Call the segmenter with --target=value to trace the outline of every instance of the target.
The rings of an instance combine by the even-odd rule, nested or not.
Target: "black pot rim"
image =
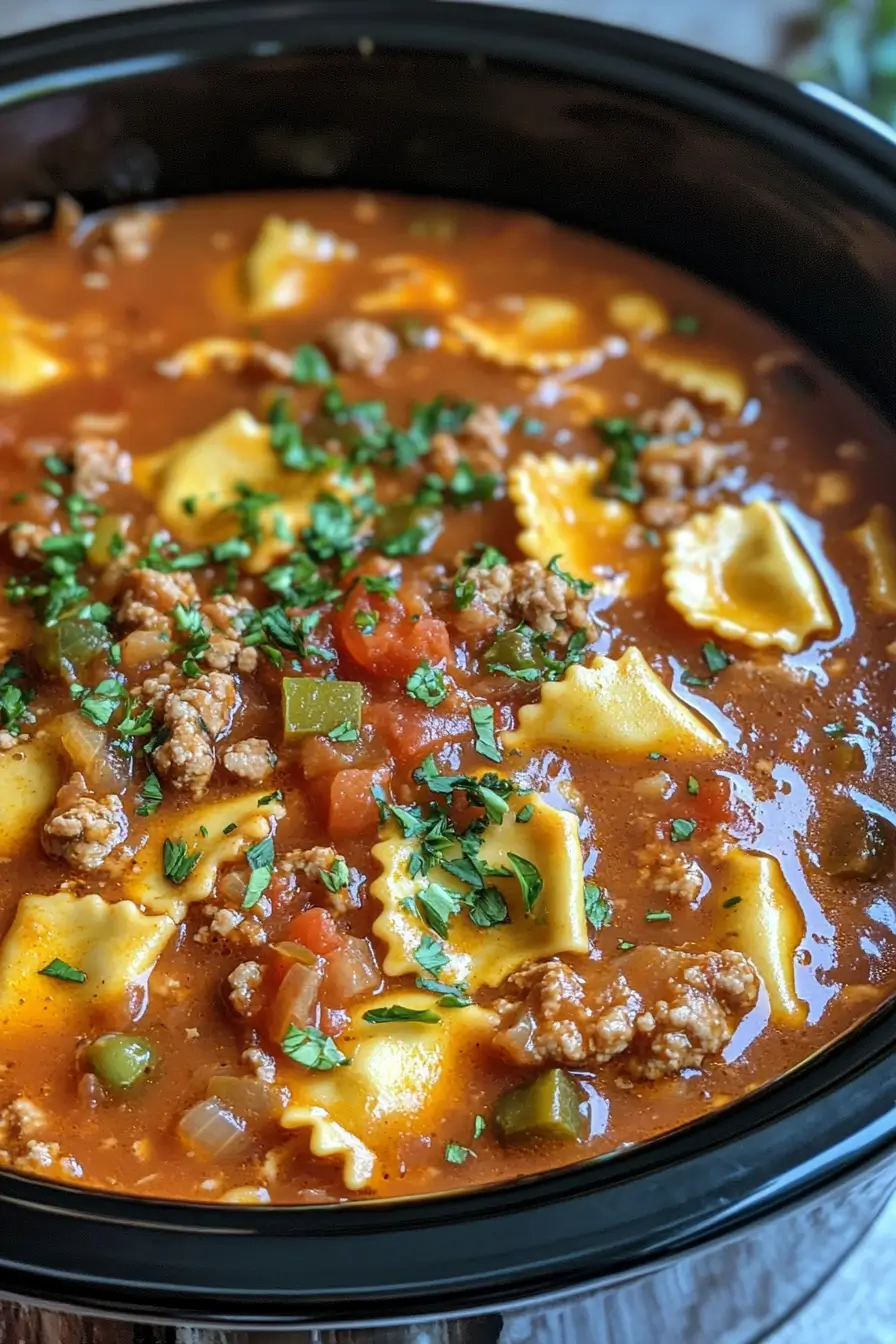
[[[866,1168],[896,1148],[893,1054],[896,1003],[889,1003],[862,1028],[785,1077],[709,1118],[637,1148],[507,1185],[428,1199],[296,1208],[194,1205],[113,1195],[0,1172],[0,1287],[11,1295],[135,1315],[226,1323],[362,1321],[468,1313],[520,1296],[529,1302],[592,1282],[630,1274],[733,1233]],[[428,0],[218,0],[88,20],[0,41],[0,108],[43,94],[263,49],[262,44],[351,47],[362,36],[386,47],[467,55],[633,88],[747,135],[816,173],[856,206],[896,228],[896,151],[870,127],[772,77],[661,39],[585,21],[508,8]]]

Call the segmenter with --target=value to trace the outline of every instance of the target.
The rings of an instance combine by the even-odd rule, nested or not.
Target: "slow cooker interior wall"
[[[785,158],[752,140],[640,92],[548,75],[511,64],[379,49],[367,59],[355,51],[323,51],[224,60],[186,69],[166,69],[6,108],[0,116],[0,192],[6,201],[71,191],[90,207],[121,201],[260,188],[341,183],[451,195],[528,208],[589,228],[688,267],[768,313],[824,355],[890,414],[896,356],[896,235]]]

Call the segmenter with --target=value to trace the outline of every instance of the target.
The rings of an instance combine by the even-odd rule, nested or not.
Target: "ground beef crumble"
[[[214,771],[216,760],[213,742],[227,729],[237,702],[236,684],[231,674],[214,671],[189,682],[178,689],[172,689],[169,675],[148,680],[142,687],[143,700],[153,705],[167,734],[152,756],[156,770],[176,789],[198,798],[204,793]]]
[[[131,479],[131,459],[129,454],[121,450],[115,440],[98,437],[88,437],[75,442],[72,456],[73,466],[72,487],[73,491],[89,499],[97,499],[113,484],[128,484]]]
[[[737,951],[688,953],[647,945],[636,949],[620,961],[585,965],[581,975],[559,959],[529,964],[506,980],[503,997],[494,1005],[501,1022],[494,1046],[519,1065],[606,1063],[620,1055],[624,1071],[632,1078],[652,1080],[700,1066],[707,1055],[717,1054],[730,1040],[737,1022],[756,1003],[760,980],[750,961]]]
[[[328,325],[324,332],[325,343],[334,355],[341,371],[351,373],[360,372],[370,377],[378,377],[399,351],[398,337],[388,328],[379,323],[361,318],[336,319]]]
[[[222,763],[229,774],[253,783],[261,783],[270,773],[276,763],[276,756],[269,742],[261,738],[249,738],[227,745],[222,756]]]
[[[561,639],[568,638],[573,630],[584,630],[589,639],[594,638],[596,629],[589,616],[587,597],[581,595],[561,577],[547,569],[538,560],[528,559],[509,564],[501,563],[490,567],[474,566],[466,572],[465,578],[474,584],[475,592],[471,602],[452,617],[462,635],[485,635],[523,622],[538,633]]]
[[[230,987],[229,999],[232,1006],[239,1015],[247,1017],[254,1015],[260,1005],[259,990],[263,980],[263,968],[258,962],[246,961],[238,965],[228,976],[227,982]]]
[[[74,773],[58,792],[54,809],[44,824],[41,839],[44,850],[51,857],[63,858],[73,869],[86,872],[101,868],[111,853],[127,838],[128,822],[120,798],[115,795],[96,797],[88,790],[83,774]]]

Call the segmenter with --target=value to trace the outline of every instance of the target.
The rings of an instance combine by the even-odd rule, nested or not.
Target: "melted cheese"
[[[865,555],[868,563],[869,599],[875,609],[889,613],[896,613],[896,524],[892,510],[885,505],[877,504],[872,507],[867,519],[850,533],[850,537]]]
[[[387,313],[409,311],[446,310],[456,306],[460,297],[459,281],[451,271],[431,258],[417,255],[402,254],[380,258],[373,264],[373,271],[387,278],[382,288],[362,295],[355,302],[355,310],[365,314]]]
[[[833,630],[833,615],[820,578],[776,505],[761,501],[743,507],[723,504],[711,513],[694,515],[687,523],[669,533],[665,575],[669,601],[692,627],[711,630],[721,637],[740,640],[756,648],[776,645],[792,653],[800,649],[813,633]]]
[[[277,518],[284,520],[294,535],[309,522],[311,501],[322,491],[345,494],[334,472],[311,473],[283,470],[271,447],[269,429],[244,410],[236,410],[197,435],[179,442],[159,453],[134,460],[134,484],[155,498],[160,518],[175,535],[189,546],[206,546],[238,534],[238,521],[230,506],[239,498],[238,486],[244,484],[256,490],[278,494],[277,502],[259,509],[258,524],[262,539],[244,564],[249,573],[260,573],[294,548],[294,543],[276,536]],[[182,506],[185,499],[194,500],[193,512],[188,515]]]
[[[149,821],[149,836],[124,880],[124,894],[130,900],[155,913],[167,913],[177,921],[183,918],[186,906],[210,898],[221,867],[238,861],[250,847],[273,833],[275,821],[285,816],[285,809],[276,801],[259,806],[257,790],[222,802],[201,805],[179,816],[176,828],[170,818]],[[201,857],[184,882],[175,886],[164,876],[163,859],[165,838],[185,840],[189,852],[199,849]],[[234,829],[225,834],[225,829],[233,825]]]
[[[684,355],[648,348],[639,353],[639,361],[646,370],[689,395],[694,395],[707,404],[719,406],[730,416],[737,417],[743,410],[747,397],[747,388],[742,375],[734,368],[719,366],[690,355]]]
[[[143,914],[128,900],[109,905],[98,895],[77,896],[65,890],[54,895],[26,895],[20,901],[13,924],[0,945],[0,1027],[5,1031],[62,1026],[71,1029],[74,1021],[89,1024],[97,1010],[123,1008],[144,995],[150,973],[177,925],[168,917]],[[65,982],[39,973],[56,958],[87,974],[84,983]]]
[[[805,921],[799,902],[788,885],[778,862],[772,858],[733,850],[724,858],[722,879],[713,886],[716,933],[722,944],[742,953],[752,961],[764,983],[769,998],[772,1021],[780,1026],[797,1027],[805,1023],[808,1005],[798,997],[795,985],[795,964],[797,952],[805,932]]]
[[[505,367],[524,368],[539,373],[565,369],[602,359],[602,347],[599,340],[587,341],[592,334],[585,311],[571,300],[547,295],[532,295],[516,300],[503,300],[489,307],[484,315],[473,317],[456,313],[448,319],[448,328],[482,359]]]
[[[330,232],[317,230],[305,221],[289,221],[272,214],[265,219],[244,264],[244,278],[249,316],[259,317],[308,307],[328,289],[334,263],[343,263],[357,258],[357,247]]]
[[[332,1144],[332,1155],[343,1156],[345,1184],[362,1179],[365,1186],[382,1189],[384,1175],[395,1172],[401,1142],[408,1133],[431,1133],[468,1079],[472,1079],[482,1047],[494,1032],[495,1016],[474,1005],[451,1009],[437,1008],[435,996],[414,990],[383,994],[352,1009],[350,1024],[337,1043],[351,1063],[322,1074],[305,1069],[290,1076],[292,1103],[285,1111],[281,1123],[289,1129],[313,1123],[326,1127],[317,1136],[318,1145]],[[364,1022],[364,1012],[397,1004],[413,1009],[433,1009],[441,1019],[438,1023],[394,1022],[376,1024]],[[359,1135],[363,1137],[364,1153],[358,1153]],[[312,1133],[312,1151],[326,1156],[316,1148]]]
[[[594,583],[605,590],[629,595],[649,589],[658,579],[660,564],[657,551],[645,543],[635,548],[626,545],[637,519],[633,508],[620,500],[598,496],[594,491],[603,474],[602,465],[594,459],[582,457],[567,459],[550,453],[540,457],[525,453],[508,472],[508,491],[522,530],[516,540],[521,552],[546,564],[559,554],[561,566],[576,577]]]
[[[9,297],[0,295],[0,395],[10,397],[23,396],[60,381],[71,373],[71,369],[67,362],[51,351],[50,344],[55,334],[52,325],[30,317]]]
[[[527,960],[570,952],[588,952],[588,938],[584,907],[583,870],[577,818],[571,813],[552,808],[537,794],[513,796],[502,824],[487,827],[479,855],[489,866],[508,867],[508,851],[537,865],[545,886],[531,914],[526,916],[516,878],[495,878],[494,883],[504,895],[510,916],[510,922],[482,929],[472,922],[465,907],[450,920],[443,949],[449,961],[440,978],[473,986],[496,985]],[[441,868],[433,868],[428,875],[411,875],[407,866],[416,849],[415,839],[404,839],[390,823],[372,852],[383,873],[371,883],[370,894],[383,908],[372,929],[388,947],[382,967],[388,976],[422,973],[414,955],[423,937],[433,932],[415,908],[414,900],[431,880],[455,892],[466,892],[465,884]],[[515,815],[528,803],[533,809],[529,823],[516,824]],[[449,859],[459,858],[459,849],[447,853]]]
[[[8,858],[31,842],[42,819],[51,808],[64,777],[62,762],[58,750],[44,736],[17,745],[0,753],[0,794],[3,804],[0,814],[0,858]]]
[[[505,748],[528,756],[546,747],[604,756],[630,756],[641,759],[653,750],[670,757],[700,758],[713,756],[725,748],[720,737],[665,686],[637,648],[631,647],[617,660],[597,656],[589,666],[572,665],[560,681],[544,683],[538,703],[521,707],[517,730],[502,734]]]

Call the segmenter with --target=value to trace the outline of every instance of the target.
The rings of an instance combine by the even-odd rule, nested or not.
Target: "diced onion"
[[[318,998],[323,977],[323,961],[315,957],[312,965],[301,961],[293,961],[279,987],[269,1010],[268,1021],[271,1036],[278,1043],[283,1040],[290,1026],[304,1027],[312,1024],[315,1018]]]
[[[57,725],[62,745],[74,768],[83,774],[89,789],[97,794],[121,793],[128,783],[130,775],[130,759],[111,746],[103,728],[92,724],[79,713],[73,712],[62,716]]]
[[[325,983],[327,1000],[332,1004],[343,1004],[377,989],[382,981],[381,971],[369,942],[362,938],[347,936],[341,946],[334,950],[327,958]]]
[[[236,1116],[245,1120],[254,1127],[278,1117],[284,1104],[280,1089],[253,1076],[220,1075],[211,1079],[208,1086],[208,1096],[219,1100]]]
[[[219,1202],[238,1204],[271,1204],[271,1198],[269,1192],[263,1187],[240,1186],[232,1188],[220,1197]]]
[[[250,1146],[250,1139],[247,1133],[247,1121],[233,1114],[216,1096],[193,1105],[182,1117],[178,1126],[178,1133],[187,1148],[202,1157],[213,1159],[239,1159],[246,1154]]]
[[[139,630],[129,633],[121,642],[121,665],[124,669],[132,670],[140,666],[157,662],[171,656],[172,648],[171,640],[164,632],[148,630]]]

